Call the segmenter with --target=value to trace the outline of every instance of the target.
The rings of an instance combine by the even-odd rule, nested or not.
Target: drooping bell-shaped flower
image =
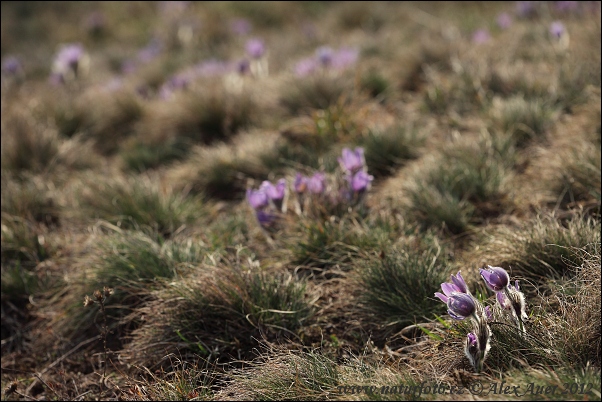
[[[508,273],[504,269],[500,267],[496,267],[488,266],[488,269],[480,269],[480,273],[486,284],[492,291],[497,292],[501,291],[508,286],[510,280]]]
[[[316,56],[318,60],[322,66],[327,67],[331,65],[332,64],[333,56],[334,52],[333,52],[332,48],[331,48],[327,46],[320,46],[316,51]]]
[[[363,169],[365,165],[364,152],[364,148],[358,147],[353,151],[347,147],[342,150],[342,157],[339,157],[338,160],[341,166],[346,172],[350,174],[354,174],[359,171]]]

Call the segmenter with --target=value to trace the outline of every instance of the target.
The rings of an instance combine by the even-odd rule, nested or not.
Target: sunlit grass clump
[[[151,177],[136,179],[132,178],[121,180],[102,180],[96,181],[88,180],[87,187],[83,188],[80,195],[81,213],[84,218],[103,219],[125,229],[147,227],[156,230],[163,235],[168,236],[205,215],[203,203],[198,196],[179,194],[168,188],[163,188]]]
[[[383,252],[380,257],[371,257],[358,271],[361,285],[364,290],[362,298],[369,310],[389,323],[407,325],[431,319],[435,313],[440,313],[440,307],[432,301],[434,293],[439,290],[440,284],[447,279],[449,272],[449,260],[445,248],[440,244],[435,236],[429,235],[424,239],[394,247]]]
[[[580,266],[583,261],[579,249],[583,248],[589,252],[599,248],[600,240],[600,224],[598,220],[577,215],[566,221],[562,222],[551,216],[543,216],[524,223],[517,228],[501,227],[486,235],[486,241],[480,248],[478,253],[483,262],[489,263],[495,261],[509,268],[514,275],[520,275],[539,282],[545,278],[560,278],[571,274],[573,266]]]
[[[408,212],[413,215],[414,219],[426,227],[444,228],[450,232],[456,234],[467,231],[475,224],[491,216],[495,216],[504,211],[509,187],[509,180],[512,174],[511,169],[514,162],[514,149],[506,138],[487,135],[474,142],[454,145],[445,149],[439,157],[431,159],[429,165],[415,174],[413,184],[407,193],[410,200]]]

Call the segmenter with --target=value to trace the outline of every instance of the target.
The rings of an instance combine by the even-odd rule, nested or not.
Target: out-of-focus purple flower
[[[352,176],[347,176],[351,178],[349,179],[350,185],[353,191],[357,193],[363,192],[369,189],[370,184],[374,177],[366,172],[362,170],[360,170]]]
[[[358,171],[363,169],[365,165],[364,154],[364,148],[358,147],[353,151],[347,147],[342,150],[342,157],[339,157],[338,160],[342,168],[348,173],[353,174]]]
[[[579,2],[577,1],[556,1],[555,3],[554,1],[554,6],[555,10],[561,13],[569,13],[578,10],[579,6]]]
[[[313,73],[317,69],[318,65],[314,58],[306,58],[301,60],[296,64],[294,68],[295,74],[299,77],[304,77],[309,75]]]
[[[246,196],[247,200],[254,210],[258,210],[264,208],[268,206],[269,202],[268,196],[265,191],[260,188],[259,190],[247,189]]]
[[[549,30],[550,34],[556,39],[560,39],[564,34],[566,31],[565,27],[563,23],[559,21],[555,21],[551,23]]]
[[[228,73],[232,70],[232,64],[222,61],[212,59],[210,60],[204,61],[198,64],[194,68],[195,72],[200,76],[213,76],[222,75]]]
[[[278,180],[277,184],[273,185],[270,181],[264,181],[260,186],[259,190],[264,191],[267,196],[273,203],[276,209],[280,210],[284,212],[283,205],[286,193],[287,185],[286,179],[282,178],[283,179]]]
[[[6,57],[2,62],[1,70],[3,75],[8,76],[14,76],[20,74],[22,71],[22,65],[19,59],[15,56],[10,55]]]
[[[512,18],[510,14],[506,12],[502,12],[497,16],[496,20],[497,24],[501,29],[505,30],[509,28],[512,24],[513,22]]]
[[[265,53],[265,44],[263,40],[256,38],[252,38],[254,39],[249,39],[246,43],[245,48],[247,53],[251,58],[258,59],[262,57]]]
[[[300,173],[296,173],[295,180],[293,186],[295,192],[300,193],[304,193],[307,189],[308,182],[308,178],[304,176]]]
[[[322,66],[327,67],[331,65],[333,60],[334,54],[333,49],[327,46],[322,46],[317,49],[316,50],[316,55],[317,59]]]
[[[491,39],[491,35],[487,29],[478,29],[473,33],[472,38],[472,42],[476,44],[482,44],[487,42]]]
[[[448,314],[454,319],[458,320],[462,320],[475,314],[477,308],[475,299],[471,295],[463,293],[457,292],[452,292],[447,301],[448,310]]]
[[[236,71],[241,75],[245,75],[250,73],[250,64],[249,60],[245,59],[241,59],[243,60],[239,60],[236,64]]]
[[[230,22],[230,30],[234,33],[241,36],[246,35],[252,30],[252,25],[249,21],[245,19],[239,18],[240,19],[235,19]]]
[[[261,210],[256,210],[256,217],[258,221],[262,227],[266,227],[273,223],[277,219],[276,215],[269,212],[270,211],[263,210],[259,209]]]
[[[352,48],[341,48],[333,55],[331,64],[333,68],[341,70],[346,68],[356,63],[359,56],[359,50]]]
[[[496,267],[488,266],[488,269],[480,269],[480,273],[482,277],[486,284],[492,291],[497,292],[503,291],[508,285],[510,280],[507,271],[500,267]]]
[[[263,190],[271,200],[280,200],[284,198],[286,189],[286,179],[283,178],[278,181],[276,185],[274,185],[269,181],[264,181],[260,186],[260,190]]]
[[[317,172],[310,178],[309,179],[307,183],[307,187],[310,192],[316,194],[321,194],[324,192],[325,188],[325,175],[322,173]]]
[[[516,4],[516,8],[515,8],[517,15],[521,18],[528,18],[533,17],[536,13],[535,2],[533,1],[517,1]]]
[[[70,71],[76,73],[80,62],[84,55],[84,49],[82,45],[78,43],[74,44],[68,44],[61,47],[55,58],[54,63],[54,69],[56,72],[63,73]]]

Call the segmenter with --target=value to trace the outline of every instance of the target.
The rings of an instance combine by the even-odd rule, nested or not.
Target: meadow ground
[[[1,98],[1,302],[2,400],[317,400],[480,399],[600,400],[601,19],[599,2],[405,2],[1,2],[2,93]],[[471,319],[453,320],[435,293],[460,270],[470,293],[494,314],[486,322],[491,346],[478,373],[463,351],[472,344]],[[488,265],[504,268],[520,285],[527,317],[524,324],[506,310],[478,273]]]

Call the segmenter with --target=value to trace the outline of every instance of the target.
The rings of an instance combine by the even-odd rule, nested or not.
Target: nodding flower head
[[[468,317],[475,316],[477,309],[476,301],[471,295],[463,293],[457,292],[452,292],[452,294],[447,297],[448,314],[454,319],[459,320],[463,320]]]
[[[317,172],[319,173],[316,173],[308,180],[307,185],[308,190],[312,193],[317,194],[321,194],[324,192],[325,188],[325,175],[322,173]]]
[[[480,269],[480,273],[486,284],[491,290],[495,292],[499,292],[508,286],[510,280],[508,273],[504,269],[500,267],[496,267],[488,266],[488,269]]]
[[[259,190],[247,189],[246,197],[249,203],[254,210],[259,210],[265,207],[269,204],[268,196],[264,190],[260,188]]]
[[[364,153],[364,148],[358,147],[353,151],[347,147],[342,150],[342,157],[339,157],[338,160],[342,168],[348,173],[353,174],[364,168],[365,164]]]
[[[491,331],[486,323],[478,323],[472,332],[468,333],[465,345],[465,354],[477,373],[482,371],[484,361],[490,349],[490,345]]]

